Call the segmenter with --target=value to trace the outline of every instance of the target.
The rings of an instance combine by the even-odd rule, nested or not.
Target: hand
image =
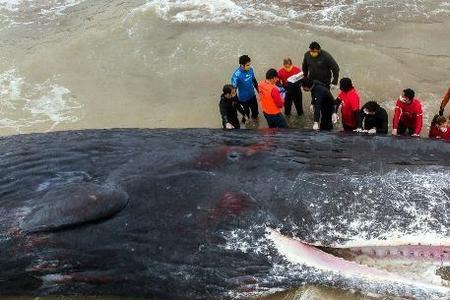
[[[444,110],[444,108],[440,108],[439,113],[440,116],[443,116]]]
[[[310,105],[310,112],[313,113],[314,113],[314,105]]]
[[[319,123],[318,122],[314,122],[313,129],[314,130],[319,130]]]
[[[332,116],[332,123],[335,124],[338,122],[339,118],[339,116],[335,113],[333,113]]]
[[[377,133],[376,128],[371,128],[373,129],[370,129],[366,132],[369,134],[376,134]]]
[[[397,134],[397,129],[392,129],[392,135],[396,136]]]
[[[418,134],[413,134],[410,136],[415,137],[420,137],[420,135]]]
[[[230,123],[226,123],[226,129],[234,129],[234,126]]]
[[[353,132],[362,133],[363,131],[363,129],[361,128],[356,128],[358,129],[353,130]]]

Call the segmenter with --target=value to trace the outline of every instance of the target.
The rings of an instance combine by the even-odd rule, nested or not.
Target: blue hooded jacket
[[[252,67],[249,71],[245,71],[240,67],[233,72],[231,79],[231,84],[237,88],[239,101],[243,102],[247,102],[251,100],[255,95],[255,83],[257,87],[257,83],[254,72]]]

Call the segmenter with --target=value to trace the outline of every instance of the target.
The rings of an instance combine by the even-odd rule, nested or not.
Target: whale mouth
[[[272,229],[267,229],[268,237],[274,244],[280,254],[293,264],[301,264],[328,271],[336,272],[345,276],[363,278],[373,281],[419,286],[423,288],[450,292],[450,246],[413,244],[406,245],[360,246],[354,246],[347,248],[336,248],[315,246],[284,235]]]

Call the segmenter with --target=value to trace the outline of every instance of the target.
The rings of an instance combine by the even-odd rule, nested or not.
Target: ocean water
[[[334,56],[341,68],[341,76],[349,76],[359,90],[363,102],[377,99],[391,114],[396,99],[404,88],[412,87],[423,102],[425,116],[423,135],[427,135],[428,126],[450,81],[450,39],[450,1],[420,0],[213,0],[0,0],[0,135],[89,128],[141,127],[221,127],[218,111],[218,100],[223,84],[227,84],[241,54],[251,55],[257,78],[261,80],[268,68],[281,66],[283,57],[291,57],[296,64],[301,64],[301,60],[311,41],[317,41]],[[322,288],[313,288],[276,296],[269,299],[370,299],[366,296]],[[311,127],[310,115],[302,119],[292,121],[295,127]],[[309,99],[307,95],[303,100],[306,109]],[[450,106],[445,113],[450,114]]]

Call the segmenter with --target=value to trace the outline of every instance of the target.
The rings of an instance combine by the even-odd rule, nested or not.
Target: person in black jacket
[[[333,57],[326,51],[322,49],[320,45],[316,42],[312,42],[309,47],[309,51],[305,52],[302,67],[302,71],[304,72],[304,76],[309,78],[313,80],[319,80],[329,88],[331,84],[336,87],[338,82],[339,76],[339,67],[337,63]]]
[[[219,106],[220,112],[222,119],[222,124],[224,129],[240,129],[240,124],[238,119],[237,110],[241,113],[243,117],[243,122],[245,122],[245,114],[244,109],[241,104],[240,104],[236,95],[236,90],[234,86],[230,84],[228,84],[223,87],[223,93],[220,98]]]
[[[388,115],[385,109],[380,106],[377,102],[373,101],[369,101],[364,105],[359,112],[358,117],[357,124],[357,128],[354,132],[366,132],[370,134],[388,134]]]
[[[317,80],[312,81],[309,77],[302,80],[302,87],[305,92],[311,92],[311,105],[310,109],[314,114],[314,121],[313,130],[319,130],[319,120],[320,122],[320,130],[333,130],[332,115],[334,111],[335,107],[335,100],[328,87],[323,83]]]

